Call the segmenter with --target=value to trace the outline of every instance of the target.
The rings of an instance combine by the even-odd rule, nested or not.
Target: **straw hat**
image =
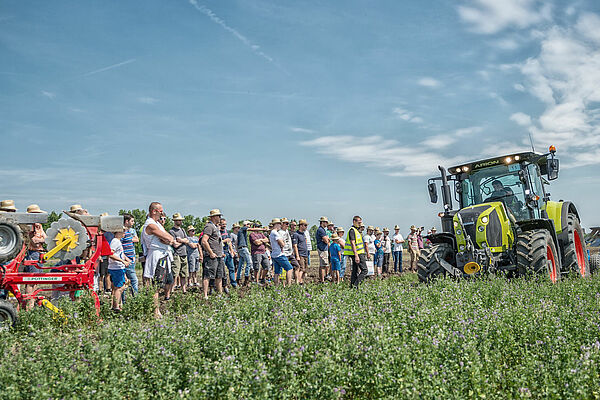
[[[283,224],[284,223],[289,223],[289,220],[287,218],[283,217],[280,222]]]
[[[110,215],[106,212],[102,213],[101,212],[100,217],[102,217]]]
[[[278,218],[273,218],[271,222],[271,225],[279,224],[283,222]]]
[[[308,225],[307,220],[303,219],[300,219],[298,223],[300,225],[304,224],[307,225]]]
[[[334,240],[338,240],[341,238],[336,234],[338,233],[334,233],[333,235],[332,233],[331,239]]]
[[[390,232],[388,228],[386,226],[383,230],[384,233],[387,232],[389,233]]]
[[[336,230],[336,232],[344,232],[344,228],[342,227],[338,227]]]
[[[83,207],[79,204],[74,204],[70,206],[70,212],[75,212],[83,210]]]
[[[365,227],[364,223],[361,222],[359,226],[363,228]]]
[[[41,210],[39,206],[36,204],[32,204],[27,207],[27,213],[46,213],[45,211]]]
[[[321,222],[329,222],[327,218],[328,217],[323,216],[318,220]]]
[[[240,225],[236,223],[234,223],[232,227],[233,228],[231,229],[240,228]]]
[[[244,227],[245,225],[249,225],[252,223],[250,221],[246,220],[243,222]]]
[[[369,226],[368,225],[367,230],[374,230],[376,229],[372,226]]]
[[[436,227],[432,227],[431,230],[433,232],[437,231],[437,228]]]
[[[399,230],[401,228],[397,225],[395,225],[394,229],[397,230]]]
[[[190,230],[194,230],[195,232],[195,227],[192,225],[188,226],[187,229],[188,233]]]
[[[218,216],[222,216],[222,214],[219,209],[214,209],[209,212],[209,217]]]
[[[174,213],[172,217],[173,221],[180,221],[184,219],[181,215],[180,213]]]
[[[411,225],[410,229],[412,230],[416,230],[417,229],[415,225]]]
[[[17,209],[15,206],[14,200],[2,200],[0,203],[0,210],[3,211],[17,211]]]

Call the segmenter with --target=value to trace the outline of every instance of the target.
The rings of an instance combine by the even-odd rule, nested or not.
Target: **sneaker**
[[[223,288],[224,293],[229,294],[230,292],[229,288],[228,287],[224,287],[226,288]]]

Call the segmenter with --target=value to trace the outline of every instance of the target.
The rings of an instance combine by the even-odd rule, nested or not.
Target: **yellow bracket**
[[[61,309],[58,308],[52,304],[49,300],[45,299],[41,300],[41,304],[56,314],[56,317],[62,319],[64,323],[68,323],[68,318]]]
[[[48,260],[49,259],[64,248],[69,246],[69,245],[75,241],[75,237],[71,237],[58,244],[58,245],[48,252],[44,254],[44,260]]]

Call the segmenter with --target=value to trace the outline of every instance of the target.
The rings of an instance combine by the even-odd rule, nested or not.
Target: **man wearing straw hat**
[[[248,230],[252,231],[252,228],[250,228],[251,222],[247,220],[243,222],[243,225],[240,229],[237,234],[237,251],[239,258],[238,268],[237,273],[237,280],[239,285],[242,275],[244,276],[243,286],[247,286],[250,282],[250,272],[253,268],[253,263],[249,248],[248,247],[249,240],[248,235]]]
[[[300,218],[299,223],[299,227],[297,231],[292,233],[292,242],[294,250],[294,254],[298,263],[298,267],[295,273],[296,283],[302,285],[304,284],[303,279],[309,265],[309,254],[310,250],[307,242],[305,233],[307,230],[308,224],[306,220]]]
[[[389,271],[389,264],[390,258],[392,251],[392,241],[389,235],[389,230],[386,226],[383,230],[383,235],[382,239],[384,251],[383,260],[383,273],[388,273]]]
[[[172,217],[174,225],[169,231],[171,235],[176,241],[173,246],[174,250],[173,273],[176,287],[181,287],[183,293],[187,293],[187,283],[189,275],[189,271],[187,257],[187,250],[185,244],[189,243],[186,233],[183,228],[182,225],[184,219],[180,213],[175,213]],[[170,298],[170,292],[166,294],[167,299]]]
[[[203,253],[204,252],[200,251],[199,238],[195,234],[195,228],[193,225],[189,225],[187,229],[187,236],[188,242],[186,246],[187,255],[188,263],[188,270],[190,274],[189,281],[189,286],[198,286],[197,273],[201,264],[203,263]]]
[[[411,258],[410,265],[410,269],[413,273],[417,271],[417,265],[418,259],[420,255],[420,251],[417,228],[413,224],[410,229],[411,229],[411,233],[407,237],[409,253]]]
[[[338,245],[339,243],[341,249],[345,248],[344,231],[343,227],[337,227],[336,229],[336,233],[338,237]],[[342,251],[340,263],[341,267],[340,272],[340,280],[344,281],[343,280],[345,274],[347,261],[345,256]]]
[[[201,241],[202,246],[206,252],[207,257],[205,257],[203,268],[203,289],[205,301],[207,300],[210,280],[214,279],[215,286],[218,293],[223,293],[222,280],[225,273],[225,268],[222,238],[219,227],[222,214],[219,209],[212,209],[209,214],[209,220],[204,229]]]
[[[319,279],[321,283],[324,283],[326,274],[329,267],[329,254],[328,249],[330,240],[326,230],[328,223],[327,217],[323,216],[319,219],[320,225],[315,234],[316,238],[318,255],[319,259]]]
[[[360,229],[362,222],[362,218],[359,216],[353,216],[353,225],[349,230],[347,234],[343,252],[352,265],[352,269],[350,283],[351,287],[358,288],[361,282],[366,278],[368,271],[366,263],[366,248]]]
[[[400,232],[400,227],[397,225],[395,225],[394,230],[395,233],[393,237],[393,247],[394,269],[394,273],[398,272],[402,274],[403,262],[403,247],[404,239]]]
[[[272,251],[271,256],[274,268],[274,281],[275,285],[279,285],[279,278],[284,269],[286,272],[286,286],[290,287],[292,279],[292,272],[293,267],[284,253],[283,250],[286,244],[284,239],[280,232],[282,224],[280,218],[274,218],[272,221],[273,228],[269,236]]]

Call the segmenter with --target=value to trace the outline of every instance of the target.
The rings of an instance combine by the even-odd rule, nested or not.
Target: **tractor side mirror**
[[[559,160],[555,158],[551,158],[547,160],[547,168],[548,180],[554,180],[558,178],[559,168]]]
[[[432,182],[428,184],[428,193],[429,191],[430,201],[433,203],[437,203],[438,199],[437,189],[435,184],[436,183]]]

